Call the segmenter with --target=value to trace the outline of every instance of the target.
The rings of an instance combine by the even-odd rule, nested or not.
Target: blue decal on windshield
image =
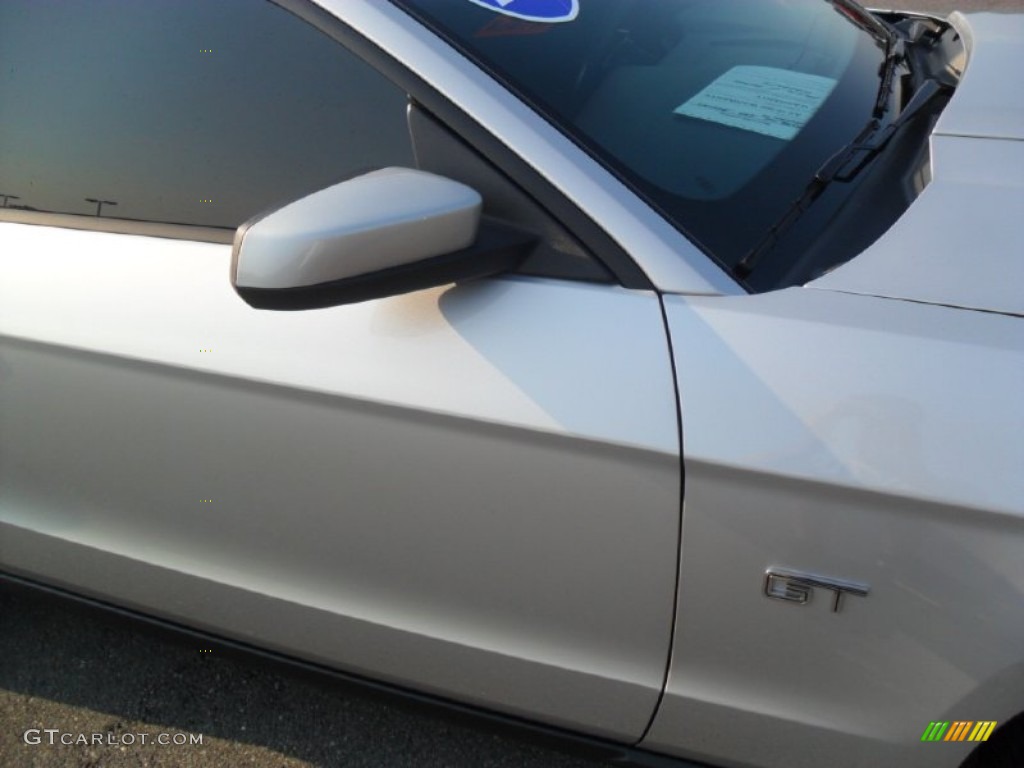
[[[571,21],[576,18],[579,10],[578,0],[468,0],[473,3],[505,15],[529,21],[550,23]]]

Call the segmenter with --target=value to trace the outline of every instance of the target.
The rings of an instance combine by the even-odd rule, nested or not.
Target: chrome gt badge
[[[816,588],[826,589],[833,593],[832,612],[839,612],[843,594],[851,594],[862,597],[868,596],[870,586],[866,584],[773,567],[766,571],[764,585],[764,594],[769,598],[803,604],[809,603]]]

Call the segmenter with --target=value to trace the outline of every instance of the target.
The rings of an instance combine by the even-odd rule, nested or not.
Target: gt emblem
[[[843,594],[851,594],[863,597],[869,593],[869,585],[860,583],[776,568],[769,568],[765,573],[764,594],[769,598],[804,604],[810,601],[816,588],[827,589],[833,593],[832,611],[837,613],[840,609]]]

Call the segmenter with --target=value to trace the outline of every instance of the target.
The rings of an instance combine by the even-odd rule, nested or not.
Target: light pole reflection
[[[103,205],[110,205],[115,206],[119,203],[113,201],[98,199],[88,198],[84,198],[87,202],[94,203],[97,205],[96,215],[97,217],[101,216],[102,210]]]

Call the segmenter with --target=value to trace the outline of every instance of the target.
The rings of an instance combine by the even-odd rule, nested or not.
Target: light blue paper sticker
[[[505,15],[529,21],[551,23],[572,21],[578,15],[579,9],[578,0],[468,0],[473,3]]]
[[[734,67],[719,77],[686,102],[673,111],[678,114],[758,133],[787,141],[792,139],[812,117],[836,85],[836,79],[772,67],[742,65]]]

